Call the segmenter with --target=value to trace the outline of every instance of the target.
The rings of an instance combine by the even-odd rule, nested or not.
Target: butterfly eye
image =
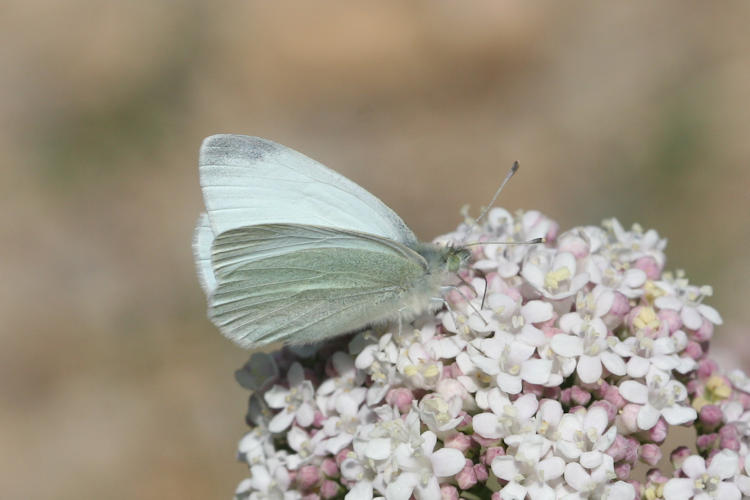
[[[469,259],[470,253],[468,250],[462,248],[460,249],[455,249],[447,256],[446,261],[446,267],[448,271],[454,273],[458,271],[462,266],[465,261]]]

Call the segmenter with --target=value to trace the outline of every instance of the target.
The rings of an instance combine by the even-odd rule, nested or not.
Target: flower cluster
[[[750,378],[738,371],[723,374],[707,355],[709,340],[722,317],[704,301],[713,291],[689,283],[682,272],[665,272],[664,240],[653,230],[625,229],[615,220],[558,233],[558,224],[534,210],[513,214],[496,207],[482,224],[469,220],[441,240],[448,243],[489,242],[473,247],[469,266],[446,295],[447,307],[407,324],[372,329],[315,346],[287,348],[272,354],[256,353],[236,375],[241,385],[252,391],[247,418],[251,431],[240,440],[238,457],[249,465],[250,476],[236,490],[237,499],[273,499],[420,500],[469,498],[498,500],[597,499],[739,499],[750,491]],[[695,438],[674,450],[663,450],[668,431],[676,426],[693,428]],[[523,242],[542,237],[544,245],[502,245],[495,241]]]

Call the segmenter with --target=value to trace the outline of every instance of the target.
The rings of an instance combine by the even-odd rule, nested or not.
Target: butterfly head
[[[464,247],[455,247],[449,246],[445,248],[444,258],[446,270],[451,273],[455,273],[465,266],[469,260],[471,255],[471,251]]]

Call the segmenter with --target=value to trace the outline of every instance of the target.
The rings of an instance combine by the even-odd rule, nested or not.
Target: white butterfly
[[[199,170],[206,212],[201,215],[196,228],[193,245],[199,279],[209,301],[209,317],[225,336],[247,348],[275,342],[305,344],[336,336],[376,323],[398,319],[409,320],[430,309],[443,306],[439,287],[469,259],[468,249],[442,246],[419,242],[399,216],[369,192],[321,164],[289,148],[261,138],[238,135],[217,135],[206,138],[200,149]]]

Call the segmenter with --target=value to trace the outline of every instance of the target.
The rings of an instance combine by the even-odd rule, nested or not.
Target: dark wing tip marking
[[[253,161],[257,161],[261,160],[268,155],[277,152],[284,147],[272,141],[258,137],[233,134],[217,134],[205,138],[201,146],[199,157],[202,165],[216,162],[217,158],[224,158],[228,157],[241,158]]]

